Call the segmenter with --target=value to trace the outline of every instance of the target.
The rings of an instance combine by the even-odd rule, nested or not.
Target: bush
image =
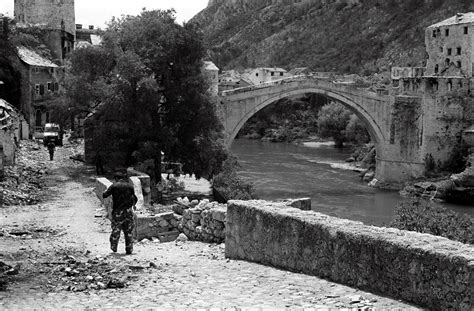
[[[436,205],[432,202],[421,199],[417,199],[410,202],[406,202],[399,205],[396,210],[395,219],[391,222],[391,226],[399,229],[431,234],[444,237],[453,240],[458,241],[463,243],[474,244],[474,218],[451,211]]]
[[[225,161],[223,165],[223,170],[219,174],[214,177],[212,182],[213,188],[217,190],[226,200],[247,200],[256,199],[255,191],[253,185],[253,184],[243,181],[237,174],[237,169],[239,165],[235,157],[230,157]]]

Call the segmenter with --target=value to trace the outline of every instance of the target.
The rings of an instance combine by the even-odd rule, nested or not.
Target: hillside
[[[474,0],[335,0],[297,0],[298,4],[284,4],[296,1],[272,0],[233,0],[229,1],[211,0],[208,6],[190,21],[199,23],[209,49],[210,58],[222,69],[268,66],[277,66],[285,68],[306,67],[320,71],[335,71],[347,73],[370,73],[387,70],[392,65],[422,65],[426,57],[424,46],[424,28],[434,23],[447,18],[458,12],[474,11]]]

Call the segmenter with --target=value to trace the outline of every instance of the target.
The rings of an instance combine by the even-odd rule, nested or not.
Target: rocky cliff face
[[[373,72],[387,69],[392,65],[422,65],[426,57],[424,45],[424,28],[460,12],[474,11],[474,0],[412,0],[408,1],[396,0],[216,0],[210,0],[207,8],[194,17],[192,21],[200,24],[210,51],[210,58],[221,68],[231,68],[265,66],[296,67],[309,67],[314,70],[325,71],[358,72]]]

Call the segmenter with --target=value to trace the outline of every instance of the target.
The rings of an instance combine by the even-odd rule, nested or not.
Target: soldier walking
[[[50,141],[47,145],[48,153],[49,151],[50,161],[54,161],[53,160],[55,149],[55,143],[52,141]]]
[[[124,233],[125,245],[126,254],[132,254],[133,250],[133,239],[132,235],[134,227],[134,213],[133,208],[137,201],[132,184],[126,180],[126,175],[120,172],[116,172],[114,176],[115,182],[103,194],[103,198],[106,198],[112,195],[113,203],[111,219],[111,223],[112,231],[110,237],[110,247],[113,252],[117,252],[117,249],[121,231]]]

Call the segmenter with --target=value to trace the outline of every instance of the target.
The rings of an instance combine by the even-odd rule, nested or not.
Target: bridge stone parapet
[[[440,237],[395,229],[366,226],[363,223],[335,218],[311,211],[303,211],[285,206],[283,203],[273,203],[262,201],[229,201],[226,217],[226,242],[225,253],[227,258],[250,261],[290,270],[318,276],[340,283],[411,302],[432,310],[471,310],[474,291],[472,286],[474,279],[474,250],[472,246],[453,241]]]

